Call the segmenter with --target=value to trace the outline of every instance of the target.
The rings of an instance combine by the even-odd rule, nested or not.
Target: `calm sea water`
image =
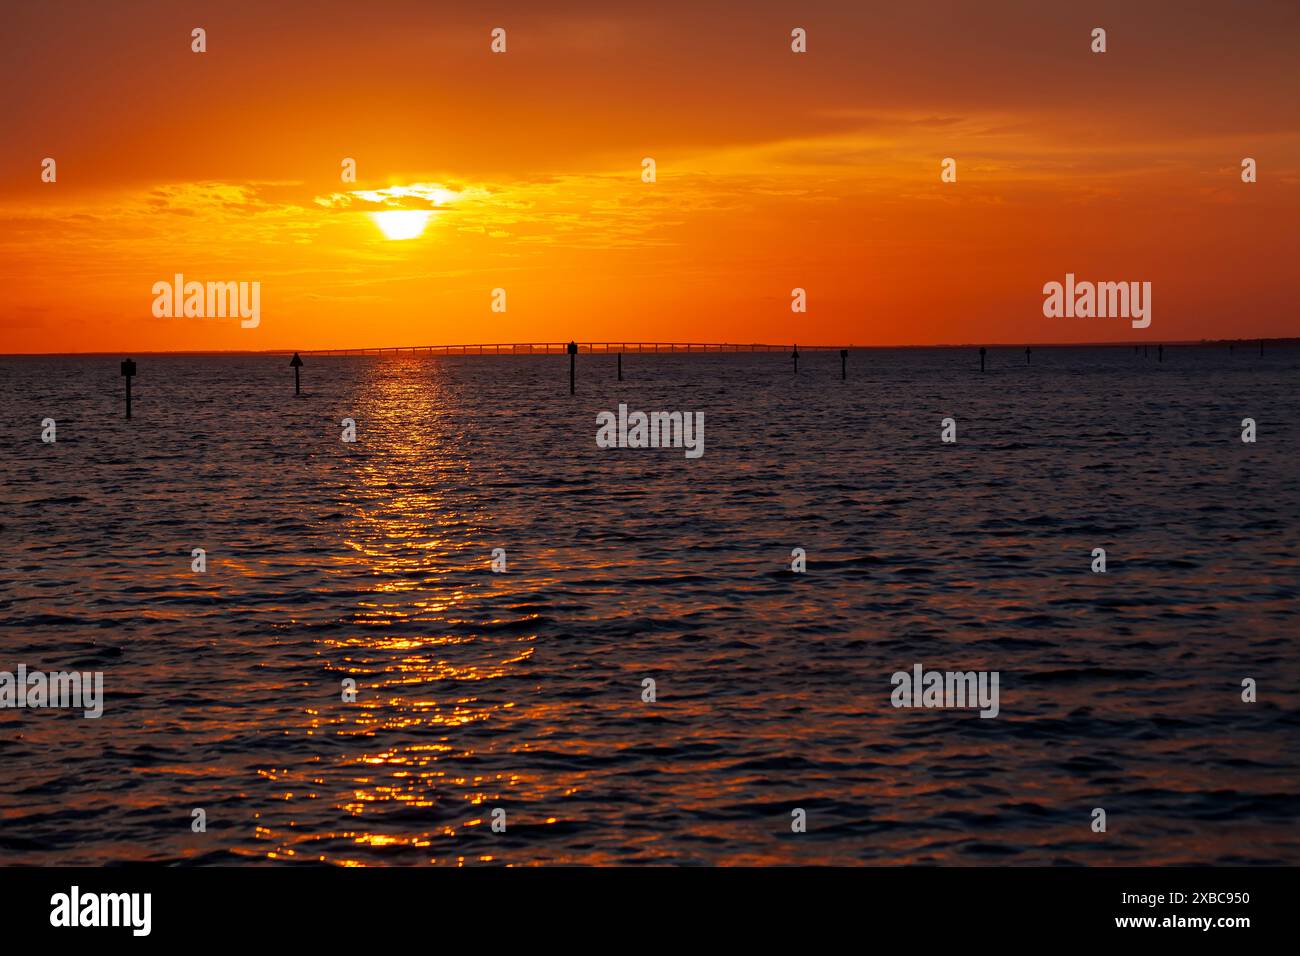
[[[621,384],[611,356],[579,356],[579,395],[567,395],[567,357],[308,357],[300,399],[285,357],[138,357],[134,421],[123,421],[119,357],[0,358],[0,669],[103,670],[107,704],[99,721],[58,710],[0,710],[0,863],[115,862],[392,864],[851,863],[1037,864],[1300,863],[1300,668],[1296,658],[1300,352],[1183,347],[1144,360],[1129,349],[1078,349],[992,350],[984,376],[972,350],[858,351],[842,384],[836,353],[805,353],[796,378],[785,354],[626,356]],[[891,673],[913,666],[1000,671],[1001,714],[891,708]],[[637,410],[704,411],[706,454],[691,462],[678,450],[598,450],[595,417],[622,402]],[[958,444],[939,442],[944,416],[957,419]],[[1108,574],[1090,573],[1093,548],[1108,550]],[[789,571],[793,547],[807,549],[807,574]],[[1240,442],[1242,418],[1258,421],[1258,443]],[[57,444],[40,442],[42,418],[57,420]],[[508,573],[490,572],[492,548],[506,549]],[[1258,703],[1240,701],[1244,677],[1258,680]],[[790,832],[794,807],[808,811],[808,833]],[[190,571],[194,547],[207,549],[207,573]],[[1107,833],[1090,831],[1094,807],[1108,811]],[[342,418],[356,419],[357,442],[340,441]],[[191,832],[193,809],[206,811],[207,833]],[[657,702],[642,702],[643,679],[657,681]],[[357,702],[342,702],[343,679],[356,680]],[[506,833],[490,829],[495,807],[506,810]]]

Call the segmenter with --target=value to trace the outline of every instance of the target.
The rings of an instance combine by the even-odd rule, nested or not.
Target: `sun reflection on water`
[[[531,614],[508,619],[479,612],[484,599],[499,595],[502,583],[487,571],[483,543],[467,534],[484,516],[459,512],[445,486],[464,480],[466,464],[441,431],[446,412],[436,380],[412,387],[409,365],[391,376],[379,362],[364,390],[369,431],[363,451],[352,458],[357,482],[349,486],[343,544],[363,566],[369,585],[345,618],[350,634],[320,637],[318,651],[337,680],[356,680],[356,701],[309,712],[309,732],[324,734],[331,745],[322,761],[325,780],[335,787],[334,807],[359,826],[333,832],[279,831],[259,827],[259,835],[275,843],[270,859],[309,853],[312,859],[354,867],[368,862],[341,849],[348,844],[375,853],[442,846],[484,826],[483,805],[499,801],[521,778],[513,773],[465,773],[482,755],[457,735],[463,727],[490,722],[518,706],[496,686],[529,664],[537,634],[527,627]],[[495,860],[494,854],[456,855],[455,862]],[[286,793],[285,800],[321,798],[319,794]],[[511,625],[509,633],[489,633],[501,624]]]

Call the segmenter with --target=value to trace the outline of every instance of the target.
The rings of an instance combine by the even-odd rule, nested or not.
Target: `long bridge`
[[[533,342],[529,343],[488,343],[333,349],[299,350],[302,355],[375,355],[386,354],[495,355],[566,354],[570,342]],[[576,342],[578,353],[671,353],[694,352],[786,352],[795,350],[795,344],[667,342]],[[852,346],[811,345],[798,347],[798,351],[835,351]]]

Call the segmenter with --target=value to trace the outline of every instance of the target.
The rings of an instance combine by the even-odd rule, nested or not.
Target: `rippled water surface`
[[[615,381],[613,356],[580,355],[577,397],[567,395],[567,357],[308,357],[299,399],[285,357],[136,357],[135,420],[123,421],[119,357],[0,358],[0,670],[103,670],[107,700],[99,721],[60,710],[0,709],[0,863],[313,862],[358,865],[592,863],[1300,863],[1297,630],[1300,352],[1183,347],[1144,360],[1130,349],[1074,349],[992,350],[986,375],[971,350],[855,351],[843,384],[837,354],[805,352],[796,378],[785,354],[624,356],[626,382]],[[891,673],[913,666],[1000,671],[1001,714],[891,708]],[[706,454],[596,448],[596,414],[622,402],[634,409],[704,411]],[[957,419],[958,444],[939,442],[943,417]],[[1242,418],[1258,421],[1258,443],[1241,443]],[[794,807],[808,811],[808,833],[790,833]],[[1108,551],[1108,574],[1089,571],[1095,547]],[[794,547],[807,549],[807,574],[789,570]],[[1258,680],[1258,703],[1241,702],[1244,677]],[[39,440],[44,417],[57,420],[57,444]],[[194,547],[207,549],[207,573],[190,571]],[[1107,833],[1090,831],[1094,807],[1107,809]],[[356,419],[357,442],[340,441],[342,418]],[[205,809],[207,833],[191,832],[192,809]],[[496,547],[507,551],[507,574],[489,568]],[[495,807],[506,810],[506,833],[490,829]],[[642,702],[643,679],[656,680],[657,701]],[[344,679],[356,680],[357,702],[342,701]]]

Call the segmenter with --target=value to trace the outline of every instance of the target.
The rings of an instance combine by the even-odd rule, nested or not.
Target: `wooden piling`
[[[132,417],[132,396],[131,387],[132,379],[136,373],[136,364],[129,357],[121,363],[121,375],[125,378],[126,418],[129,421]]]

